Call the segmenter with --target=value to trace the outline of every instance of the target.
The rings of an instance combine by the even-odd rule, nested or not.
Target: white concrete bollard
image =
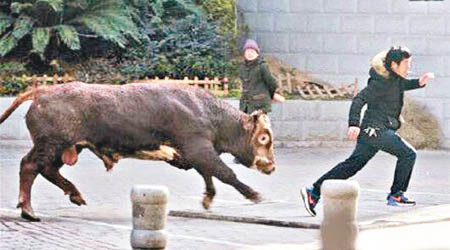
[[[326,180],[321,187],[321,192],[323,199],[323,203],[324,217],[320,229],[321,233],[322,247],[323,250],[352,250],[356,249],[356,241],[358,233],[358,226],[356,218],[357,210],[357,199],[359,195],[359,185],[356,181],[340,180]]]
[[[131,245],[133,249],[165,249],[167,242],[167,232],[164,230],[167,216],[166,207],[169,192],[167,187],[163,186],[139,185],[134,185],[131,192],[132,210],[133,230],[132,230],[130,239]]]

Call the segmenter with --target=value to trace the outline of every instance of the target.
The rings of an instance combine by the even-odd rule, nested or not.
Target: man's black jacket
[[[394,73],[387,70],[384,64],[385,53],[382,52],[372,59],[370,74],[367,86],[354,97],[350,110],[349,119],[349,126],[356,126],[364,129],[368,127],[379,128],[390,128],[395,130],[400,127],[400,122],[399,118],[403,105],[403,101],[404,91],[420,88],[419,79],[408,80]],[[367,103],[367,107],[361,126],[360,119],[361,109]]]

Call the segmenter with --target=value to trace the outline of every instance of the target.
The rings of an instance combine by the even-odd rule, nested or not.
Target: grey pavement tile
[[[300,202],[299,190],[302,186],[309,185],[322,174],[350,154],[352,149],[276,149],[278,168],[272,175],[268,176],[235,164],[231,155],[225,155],[221,158],[235,171],[239,179],[260,192],[266,201],[255,205],[243,197],[233,188],[214,179],[217,194],[210,211],[204,211],[200,204],[204,190],[203,179],[194,171],[183,171],[160,162],[121,160],[111,172],[106,172],[100,160],[90,153],[82,153],[76,166],[62,167],[61,172],[79,188],[88,205],[80,207],[71,204],[62,191],[41,177],[36,178],[32,193],[32,203],[36,213],[43,215],[42,223],[28,223],[21,219],[15,207],[18,195],[18,178],[20,158],[30,149],[30,142],[0,142],[0,249],[105,249],[130,249],[129,239],[131,228],[131,203],[129,198],[131,187],[137,184],[167,185],[170,191],[169,210],[190,211],[202,213],[303,222],[319,225],[322,219],[322,204],[317,205],[318,217],[309,217]],[[444,204],[450,204],[450,173],[448,169],[450,151],[419,151],[408,194],[419,202],[416,207],[404,208],[390,208],[385,205],[385,199],[393,178],[395,158],[387,154],[380,153],[352,179],[359,182],[361,189],[358,206],[358,219],[361,224],[368,225],[385,220],[411,221],[415,218],[433,220],[432,216],[427,217],[418,211],[437,209]],[[308,244],[318,239],[319,231],[314,229],[303,229],[200,219],[174,217],[169,216],[167,226],[169,237],[168,249],[250,249],[281,244],[288,250],[290,246]]]

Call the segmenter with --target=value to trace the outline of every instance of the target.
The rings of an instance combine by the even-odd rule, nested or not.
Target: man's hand
[[[348,129],[348,138],[351,140],[356,140],[360,132],[360,128],[355,126],[350,126]]]
[[[283,97],[282,95],[278,93],[274,93],[273,100],[274,102],[281,103],[285,101],[284,95]]]
[[[434,79],[434,73],[430,72],[424,74],[419,78],[419,82],[420,86],[424,86],[427,82],[430,79]]]

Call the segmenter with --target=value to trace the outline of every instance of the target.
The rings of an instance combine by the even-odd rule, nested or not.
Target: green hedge
[[[24,88],[26,84],[11,81],[4,76],[28,74],[51,75],[56,74],[61,75],[68,73],[78,80],[88,82],[121,84],[137,79],[159,77],[168,77],[180,79],[187,77],[192,78],[196,76],[202,79],[206,77],[228,77],[232,88],[237,75],[239,51],[236,40],[240,33],[240,28],[236,26],[236,0],[145,0],[143,1],[129,1],[130,7],[138,10],[139,16],[134,19],[142,34],[146,34],[147,38],[140,41],[130,39],[125,49],[105,39],[86,37],[80,37],[81,50],[77,51],[68,49],[61,46],[56,50],[47,51],[45,60],[28,53],[23,53],[19,50],[14,51],[0,61],[0,76],[3,80],[1,95],[11,95],[17,93]],[[77,32],[85,34],[90,32],[81,28]],[[49,48],[56,48],[51,43]]]
[[[10,78],[5,78],[7,79],[3,79],[0,83],[0,96],[13,96],[18,94],[22,91],[26,89],[29,85],[29,84],[22,81],[14,81]]]

